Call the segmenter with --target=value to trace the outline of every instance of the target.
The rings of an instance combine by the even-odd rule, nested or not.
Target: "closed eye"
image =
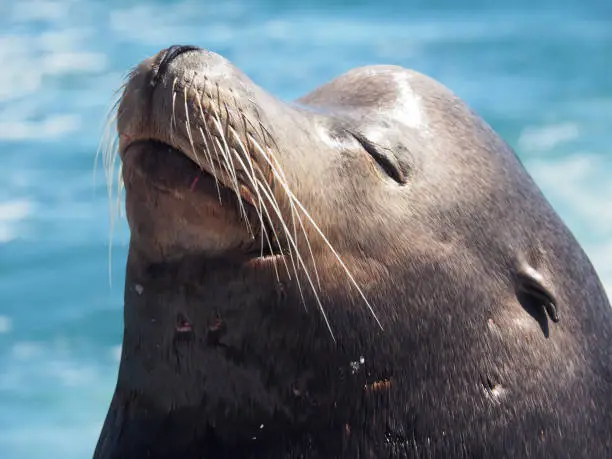
[[[401,185],[406,184],[406,178],[395,156],[387,148],[379,147],[362,136],[349,131],[350,135],[357,140],[364,149],[375,161],[382,170],[391,178]]]

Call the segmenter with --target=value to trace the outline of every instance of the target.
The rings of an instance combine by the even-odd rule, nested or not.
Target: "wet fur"
[[[263,266],[241,258],[238,242],[249,236],[239,204],[218,207],[212,194],[183,194],[180,202],[153,186],[146,174],[124,173],[132,238],[126,276],[124,344],[117,386],[94,457],[98,459],[124,458],[291,459],[454,457],[605,457],[612,448],[612,310],[590,261],[506,144],[484,122],[443,86],[413,71],[385,66],[356,69],[321,87],[291,106],[270,97],[221,57],[204,51],[177,58],[174,70],[205,67],[207,78],[229,86],[244,113],[260,122],[273,140],[263,144],[282,172],[270,181],[277,207],[289,228],[303,204],[303,227],[296,222],[294,264],[301,253],[301,266]],[[205,220],[201,237],[179,248],[169,240],[185,241],[186,219],[200,202]],[[384,175],[363,149],[391,152],[404,184]],[[211,255],[212,240],[233,230],[237,241]],[[175,334],[176,318],[185,316],[194,329],[191,334]],[[398,113],[404,103],[418,104],[421,118]],[[121,132],[128,132],[135,115],[119,114]],[[174,105],[158,110],[184,121]],[[129,106],[129,83],[124,109],[145,113],[135,102]],[[146,221],[155,231],[135,231]],[[250,218],[256,230],[262,213]],[[283,239],[282,225],[270,217]],[[278,185],[281,176],[289,191]]]

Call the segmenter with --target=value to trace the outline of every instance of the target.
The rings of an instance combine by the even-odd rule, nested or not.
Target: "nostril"
[[[174,59],[180,55],[192,51],[196,51],[200,49],[196,46],[186,45],[174,45],[168,48],[167,48],[160,62],[157,70],[154,74],[152,80],[152,85],[156,84],[161,76],[166,72],[169,65]]]
[[[170,64],[170,62],[180,55],[190,51],[194,51],[199,49],[198,47],[189,45],[173,45],[167,49],[160,63],[160,69]]]

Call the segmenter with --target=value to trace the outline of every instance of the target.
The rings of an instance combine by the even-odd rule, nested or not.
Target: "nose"
[[[196,51],[200,49],[199,47],[188,45],[174,45],[168,48],[167,48],[159,64],[158,70],[154,74],[152,80],[152,85],[156,84],[166,71],[169,65],[174,59],[180,55],[190,51]]]

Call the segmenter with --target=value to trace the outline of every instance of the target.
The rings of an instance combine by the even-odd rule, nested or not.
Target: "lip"
[[[164,147],[171,151],[171,153],[182,157],[186,160],[185,164],[189,163],[191,170],[185,167],[185,174],[189,178],[188,191],[196,191],[201,178],[205,177],[213,182],[237,195],[247,204],[253,207],[257,207],[257,200],[251,190],[238,180],[237,187],[235,183],[227,183],[223,176],[220,178],[207,168],[195,162],[186,154],[180,149],[173,145],[166,143],[164,140],[152,138],[133,138],[126,134],[120,134],[120,138],[125,139],[120,145],[119,156],[124,164],[129,162],[129,150],[135,145],[150,142],[157,143],[160,147]],[[160,185],[158,182],[154,184],[165,191],[178,191],[173,187]],[[183,188],[182,184],[177,188]]]
[[[219,205],[237,205],[236,196],[243,201],[247,218],[252,218],[252,213],[257,213],[257,207],[250,191],[243,184],[239,188],[241,192],[237,194],[234,187],[228,187],[205,169],[201,167],[181,151],[167,143],[151,139],[132,139],[121,146],[120,155],[123,164],[124,180],[128,181],[125,174],[135,174],[145,179],[148,184],[164,193],[168,193],[183,199],[199,194],[215,198],[219,197]],[[272,249],[266,243],[261,247],[246,252],[250,261],[257,260],[264,265],[284,256],[274,233],[270,228],[271,224],[264,216],[263,225],[272,245]]]
[[[216,179],[206,171],[200,168],[181,152],[171,146],[153,139],[135,140],[128,143],[120,150],[120,155],[123,165],[124,172],[132,172],[146,178],[151,185],[161,191],[179,194],[216,191]],[[148,150],[145,154],[141,151],[133,151],[140,145],[144,145]],[[168,150],[166,154],[159,151],[163,149]]]

